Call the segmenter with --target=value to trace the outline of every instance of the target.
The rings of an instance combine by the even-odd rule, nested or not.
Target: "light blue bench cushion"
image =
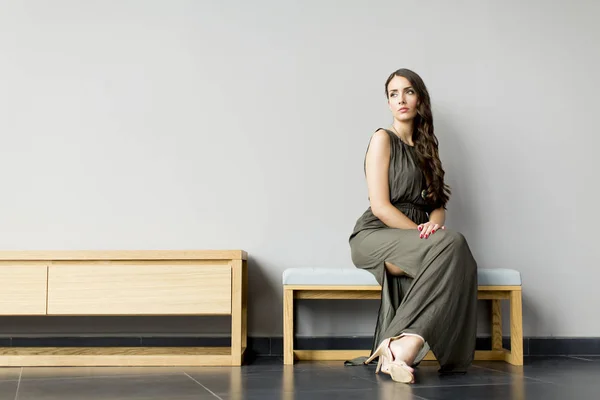
[[[283,285],[378,285],[374,276],[368,271],[355,268],[288,268],[283,273]],[[490,269],[480,268],[478,271],[478,284],[481,286],[521,286],[521,279],[520,272],[510,269]]]

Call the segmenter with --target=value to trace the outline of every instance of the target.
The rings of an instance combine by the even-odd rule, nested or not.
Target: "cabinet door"
[[[47,265],[0,265],[0,315],[46,315],[47,276]]]
[[[114,262],[104,265],[99,264],[71,263],[60,264],[56,262],[48,268],[48,315],[222,315],[231,313],[231,269],[229,265],[186,264],[150,263],[136,265]]]

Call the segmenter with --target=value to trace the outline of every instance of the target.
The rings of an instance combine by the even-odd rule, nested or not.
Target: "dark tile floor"
[[[417,370],[415,385],[396,384],[386,375],[374,375],[375,367],[346,367],[340,362],[300,362],[293,366],[282,366],[282,359],[277,357],[259,358],[241,368],[217,367],[154,368],[131,367],[115,368],[109,367],[87,368],[0,368],[0,400],[8,399],[65,400],[75,399],[96,400],[104,399],[139,400],[219,399],[224,400],[243,399],[326,400],[391,399],[459,399],[463,400],[482,399],[542,399],[546,400],[561,399],[573,400],[600,399],[600,357],[527,357],[523,367],[516,367],[500,362],[476,362],[466,375],[438,376],[436,363],[423,363]]]

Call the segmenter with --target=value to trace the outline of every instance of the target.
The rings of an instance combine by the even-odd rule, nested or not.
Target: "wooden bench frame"
[[[370,350],[294,350],[294,307],[295,299],[380,299],[382,287],[373,285],[363,286],[337,285],[333,286],[315,285],[284,285],[283,317],[283,338],[284,364],[293,364],[295,359],[300,360],[344,360],[370,355]],[[491,300],[491,318],[492,350],[479,350],[475,352],[475,360],[498,360],[505,361],[513,365],[523,365],[522,301],[522,295],[521,286],[478,286],[478,300]],[[510,330],[511,350],[503,349],[502,344],[502,323],[501,300],[510,300]],[[425,360],[435,360],[435,357],[431,351],[426,355]]]
[[[247,346],[247,304],[248,281],[247,254],[244,250],[94,250],[90,251],[0,251],[0,316],[229,316],[231,321],[231,343],[230,347],[168,346],[105,347],[20,347],[0,346],[0,367],[31,366],[242,366]]]

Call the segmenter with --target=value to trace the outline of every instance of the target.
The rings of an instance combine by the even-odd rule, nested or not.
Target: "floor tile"
[[[20,367],[2,367],[4,368],[0,368],[0,381],[11,380],[19,380],[20,375],[21,375],[22,368]]]
[[[14,400],[18,385],[18,380],[13,380],[15,381],[0,381],[0,400]]]
[[[264,394],[268,392],[281,392],[335,390],[361,390],[377,388],[377,383],[350,374],[342,368],[336,370],[322,365],[305,365],[303,366],[286,366],[280,370],[273,370],[245,372],[240,369],[193,371],[190,375],[218,395],[235,393]]]
[[[600,361],[600,356],[594,355],[581,355],[577,356],[568,356],[566,357],[577,359],[588,361]]]
[[[218,395],[223,400],[389,400],[427,400],[411,393],[411,389],[404,385],[397,385],[396,388],[392,388],[384,389],[380,388],[352,390],[331,390],[311,391],[281,392],[277,391],[256,393],[251,392],[238,394],[232,394]]]
[[[17,400],[79,400],[83,399],[90,400],[152,400],[156,399],[199,400],[215,400],[214,395],[184,374],[178,375],[137,377],[139,376],[128,376],[105,378],[101,377],[91,378],[50,379],[26,380],[20,381]]]
[[[320,362],[302,362],[296,363],[293,367],[284,365],[282,359],[278,362],[274,362],[271,360],[268,362],[263,361],[259,358],[256,363],[239,367],[182,367],[183,371],[192,375],[197,374],[207,376],[209,377],[213,375],[220,376],[228,376],[232,374],[249,375],[263,374],[267,372],[281,372],[285,369],[293,368],[294,370],[299,371],[321,370],[323,369],[330,370],[330,367]]]
[[[513,376],[522,375],[526,380],[547,383],[552,383],[565,386],[576,385],[595,385],[600,382],[600,362],[597,362],[562,356],[553,356],[551,357],[527,357],[524,362],[524,366],[513,366],[509,364],[500,362],[479,362],[475,364],[479,367],[504,372]]]
[[[23,367],[22,380],[41,379],[55,379],[107,377],[160,375],[166,375],[183,374],[182,367]]]
[[[579,400],[598,400],[598,392],[579,387],[561,387],[556,385],[533,382],[522,382],[521,384],[479,385],[472,386],[468,385],[463,386],[439,387],[423,387],[414,389],[413,393],[429,400],[443,400],[450,399],[473,400],[477,399],[494,400],[508,400],[512,399],[519,400],[525,399],[554,400],[576,399]]]

